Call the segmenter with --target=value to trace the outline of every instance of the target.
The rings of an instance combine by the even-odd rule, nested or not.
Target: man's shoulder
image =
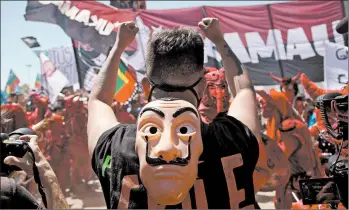
[[[131,165],[126,163],[132,163],[132,169],[134,164],[135,166],[138,160],[135,150],[136,132],[136,124],[120,124],[104,132],[99,139],[93,153],[92,162],[92,166],[94,170],[98,176],[104,176],[105,172],[107,174],[109,173],[107,169],[111,163],[115,166],[122,166],[121,168]]]
[[[232,116],[230,116],[225,112],[221,112],[215,117],[211,123],[207,124],[202,123],[202,131],[203,137],[205,136],[209,136],[213,134],[213,136],[216,136],[219,131],[221,136],[222,135],[227,137],[244,138],[255,138],[253,134],[248,127],[239,120]]]
[[[230,116],[226,113],[219,113],[211,123],[207,124],[202,123],[202,136],[204,145],[204,149],[203,158],[211,157],[213,153],[216,154],[220,157],[225,157],[240,153],[245,162],[249,162],[254,166],[259,154],[258,143],[256,138],[249,128],[240,121],[234,117]]]
[[[117,141],[121,141],[126,138],[127,139],[131,139],[135,140],[136,136],[136,128],[137,128],[135,124],[119,124],[115,126],[104,132],[100,137],[98,142],[108,140]]]

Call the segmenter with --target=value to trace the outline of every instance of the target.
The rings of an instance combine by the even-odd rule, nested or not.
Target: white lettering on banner
[[[100,31],[102,29],[106,26],[107,22],[105,19],[100,18],[98,21],[98,23],[96,27],[96,30]]]
[[[76,17],[79,12],[79,9],[76,7],[74,6],[70,8],[70,9],[64,14],[72,20],[75,20]]]
[[[47,1],[43,0],[45,1],[39,0],[39,3],[46,5],[51,4],[49,3],[53,3],[51,1]]]
[[[63,15],[64,15],[69,11],[71,6],[71,2],[69,1],[67,1],[62,4],[63,5],[58,6],[58,8]]]
[[[313,44],[314,44],[315,50],[320,56],[324,56],[325,51],[324,44],[328,41],[328,37],[327,28],[326,24],[319,24],[321,25],[312,26],[311,28]]]
[[[101,28],[99,31],[100,34],[102,35],[106,35],[106,36],[111,34],[111,33],[115,27],[113,23],[107,22],[107,24],[105,28]]]
[[[68,16],[71,20],[75,20],[78,22],[84,23],[84,25],[95,27],[95,28],[99,33],[99,34],[107,36],[111,34],[114,29],[120,25],[119,21],[112,23],[104,19],[100,18],[99,18],[95,15],[91,16],[91,11],[85,9],[81,10],[75,6],[71,7],[71,2],[69,1],[38,1],[42,4],[47,5],[51,3],[58,7],[59,11],[64,15]]]
[[[79,22],[81,22],[85,24],[83,25],[88,25],[91,13],[89,10],[82,10],[76,17],[75,19]]]
[[[61,7],[64,3],[64,1],[52,1],[51,3],[57,6],[57,7]]]
[[[306,59],[312,57],[316,55],[311,45],[308,40],[303,28],[300,27],[292,29],[288,29],[287,42],[287,59],[289,60],[293,60],[294,55],[299,55],[302,59]]]
[[[239,59],[241,63],[247,63],[251,62],[251,59],[245,47],[242,42],[238,33],[234,32],[235,33],[226,33],[225,32],[224,37],[229,46],[236,55],[238,59]]]
[[[272,57],[273,53],[276,60],[279,60],[279,54],[281,58],[285,59],[285,50],[283,44],[280,30],[269,30],[267,39],[266,44],[264,42],[262,38],[258,32],[251,32],[245,33],[246,40],[252,63],[259,63],[258,55],[262,58],[267,58]],[[276,49],[275,42],[275,38],[276,38],[277,42],[276,43],[282,43],[276,47],[278,47],[278,49]],[[276,37],[274,37],[274,32],[276,36]]]

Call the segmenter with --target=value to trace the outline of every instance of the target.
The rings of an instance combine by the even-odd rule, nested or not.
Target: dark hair
[[[298,96],[294,99],[297,101],[305,101],[305,96],[301,95]]]
[[[297,83],[293,83],[293,88],[295,97],[299,92],[298,85]],[[286,85],[290,84],[290,82],[285,82],[287,83],[283,83]],[[280,91],[282,91],[282,86],[280,86]]]
[[[163,84],[181,86],[189,86],[196,82],[199,78],[203,76],[204,71],[203,67],[204,61],[204,44],[200,34],[193,29],[184,27],[180,27],[173,29],[169,29],[153,34],[148,43],[147,54],[147,77],[154,83],[159,85]]]

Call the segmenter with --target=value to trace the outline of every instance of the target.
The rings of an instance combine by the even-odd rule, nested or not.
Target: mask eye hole
[[[196,133],[196,131],[194,127],[190,125],[186,125],[188,124],[184,125],[181,125],[176,128],[176,132],[177,134],[180,138],[181,139],[185,141],[187,141],[189,137],[189,136],[193,136],[192,138],[193,140],[193,138]]]
[[[157,139],[161,136],[162,131],[160,127],[154,124],[148,124],[144,126],[141,130],[141,134],[144,139],[145,139],[145,136],[148,136],[148,140],[151,141]]]
[[[155,125],[150,125],[146,126],[142,131],[147,135],[150,136],[159,134],[161,131],[159,127]]]

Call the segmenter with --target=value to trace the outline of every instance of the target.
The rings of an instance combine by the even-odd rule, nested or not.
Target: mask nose
[[[181,156],[181,153],[179,149],[175,146],[174,141],[174,136],[173,136],[169,133],[167,134],[163,133],[158,145],[156,147],[155,155],[159,158],[167,162],[171,161]]]

